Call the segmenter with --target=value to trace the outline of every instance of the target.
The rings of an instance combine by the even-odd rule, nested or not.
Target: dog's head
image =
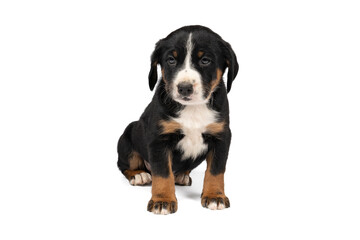
[[[206,103],[210,98],[222,79],[223,72],[228,68],[227,83],[227,91],[230,91],[232,83],[238,72],[238,65],[236,56],[229,43],[225,41],[217,34],[208,28],[200,26],[186,26],[171,33],[165,38],[157,42],[155,49],[151,57],[151,67],[149,75],[149,86],[152,91],[158,79],[157,70],[157,64],[161,66],[162,77],[165,84],[165,88],[168,95],[181,104],[185,105]]]

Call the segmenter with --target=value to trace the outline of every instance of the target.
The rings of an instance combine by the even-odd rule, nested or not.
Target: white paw
[[[148,184],[152,182],[152,179],[150,174],[145,172],[141,172],[143,173],[136,174],[135,176],[131,178],[130,183],[130,184],[135,186],[138,185],[144,185]]]
[[[174,201],[156,201],[150,200],[148,204],[147,210],[150,212],[154,212],[152,213],[157,214],[165,215],[175,213],[177,210],[177,204],[176,200]]]
[[[212,202],[206,207],[212,210],[221,210],[225,208],[225,205],[222,203],[217,204],[216,202]]]
[[[162,215],[166,215],[170,213],[168,209],[162,209],[160,213]]]
[[[230,207],[230,204],[229,199],[225,196],[221,197],[202,197],[202,206],[209,209],[214,210],[221,210]]]
[[[161,208],[163,209],[154,209],[153,212],[154,214],[167,215],[170,213],[168,209],[167,209]]]

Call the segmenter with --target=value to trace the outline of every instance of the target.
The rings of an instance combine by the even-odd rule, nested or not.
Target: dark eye
[[[171,57],[168,57],[167,61],[169,65],[175,65],[176,63],[176,59],[174,57],[170,56]]]
[[[204,65],[205,66],[210,64],[211,63],[211,59],[207,58],[208,57],[203,57],[200,61],[201,65]]]

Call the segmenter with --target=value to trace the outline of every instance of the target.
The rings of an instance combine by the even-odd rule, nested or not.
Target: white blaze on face
[[[193,50],[193,45],[191,40],[192,34],[190,33],[187,41],[186,48],[186,55],[183,67],[177,74],[173,83],[173,92],[172,90],[173,99],[185,105],[190,105],[201,104],[206,103],[206,99],[204,99],[203,94],[203,89],[202,85],[201,76],[198,71],[192,67],[192,61],[191,57]],[[178,93],[178,84],[182,83],[189,83],[193,85],[193,94],[189,95],[190,100],[187,101],[183,100],[182,96]]]

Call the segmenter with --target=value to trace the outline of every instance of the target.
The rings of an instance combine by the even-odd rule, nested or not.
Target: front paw
[[[210,195],[206,196],[202,196],[201,201],[201,203],[204,208],[207,208],[213,210],[220,210],[231,207],[230,206],[230,203],[228,198],[224,195]]]
[[[175,213],[177,210],[177,201],[175,200],[165,200],[163,201],[160,199],[155,200],[151,199],[148,204],[147,209],[149,212],[153,212],[155,214],[160,214],[165,215]]]

